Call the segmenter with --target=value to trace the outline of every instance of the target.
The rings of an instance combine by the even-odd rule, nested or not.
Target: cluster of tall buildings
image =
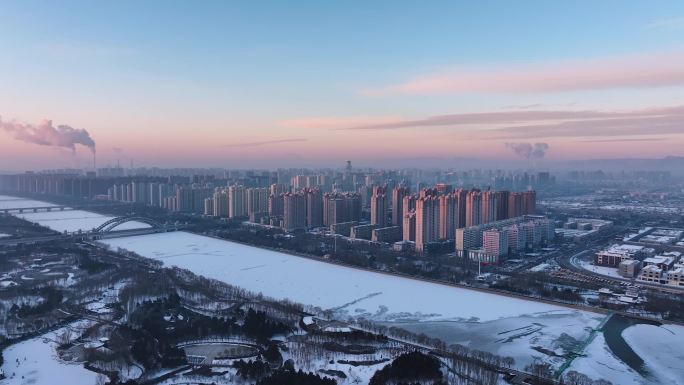
[[[521,185],[530,182],[550,182],[548,173],[531,176],[526,174],[506,175],[476,172],[433,172],[410,170],[354,172],[349,163],[344,171],[320,170],[316,172],[295,169],[274,171],[226,170],[222,174],[207,174],[152,176],[136,175],[131,177],[83,175],[21,174],[1,177],[0,181],[7,189],[135,203],[142,203],[176,212],[193,213],[223,218],[239,218],[266,225],[277,226],[290,231],[328,226],[334,233],[355,238],[381,242],[403,241],[423,253],[432,244],[457,240],[457,229],[480,228],[489,229],[486,225],[532,214],[536,212],[536,193],[532,190],[517,192],[505,190],[453,188],[452,183],[491,179],[498,186]],[[449,183],[428,183],[440,177]],[[492,250],[495,235],[487,235]]]
[[[355,193],[323,193],[319,188],[307,188],[301,190],[269,195],[270,204],[268,213],[270,224],[282,227],[287,231],[328,226],[340,223],[361,221],[362,208],[360,195]]]
[[[410,194],[405,187],[397,187],[393,190],[392,221],[402,228],[403,240],[415,242],[415,249],[422,253],[430,243],[442,240],[450,240],[455,238],[457,229],[484,224],[534,213],[536,209],[536,195],[534,191],[517,192],[470,189],[453,189],[450,185],[439,184],[432,188],[423,189],[417,194]],[[399,212],[402,213],[400,222]]]

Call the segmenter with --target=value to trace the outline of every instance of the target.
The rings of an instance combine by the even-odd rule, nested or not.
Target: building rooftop
[[[661,256],[663,255],[659,256],[645,258],[643,261],[644,264],[663,264],[670,265],[675,262],[673,257]]]
[[[660,268],[656,265],[648,265],[642,269],[642,273],[649,272],[658,273],[662,273],[662,269]]]

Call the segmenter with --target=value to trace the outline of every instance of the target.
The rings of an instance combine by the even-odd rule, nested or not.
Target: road
[[[576,253],[569,257],[563,256],[556,258],[557,263],[563,268],[588,277],[598,278],[610,281],[617,286],[627,283],[649,288],[663,292],[676,294],[680,294],[684,293],[684,288],[673,286],[652,283],[640,281],[633,279],[603,275],[583,268],[578,265],[577,261],[583,257],[588,253],[592,253],[596,251],[595,249],[586,249],[577,253]]]

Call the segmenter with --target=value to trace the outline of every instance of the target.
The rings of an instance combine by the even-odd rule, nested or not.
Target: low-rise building
[[[361,239],[370,240],[372,236],[372,230],[378,226],[371,224],[366,224],[364,225],[358,225],[351,228],[350,234],[350,238],[357,239]]]
[[[644,267],[638,277],[639,280],[647,282],[660,283],[662,279],[663,275],[663,270],[656,265],[649,265]]]
[[[636,278],[641,268],[641,262],[633,259],[628,259],[630,260],[625,260],[620,263],[618,269],[618,273],[622,276],[626,278]]]
[[[401,227],[397,226],[389,226],[391,227],[376,228],[372,230],[371,240],[375,242],[392,243],[398,241],[402,239],[402,231]]]
[[[675,286],[684,286],[684,267],[679,267],[672,270],[667,273],[667,284]]]
[[[330,229],[333,234],[341,235],[344,236],[349,237],[351,232],[351,228],[359,224],[355,221],[351,221],[349,222],[344,222],[334,223],[330,225]]]
[[[621,244],[615,244],[605,249],[600,251],[596,254],[595,263],[601,266],[606,266],[617,267],[623,260],[637,259],[641,254],[645,248],[644,246]]]
[[[661,270],[666,271],[670,270],[674,266],[675,258],[662,255],[652,257],[646,258],[642,261],[644,266],[654,265],[658,266]]]

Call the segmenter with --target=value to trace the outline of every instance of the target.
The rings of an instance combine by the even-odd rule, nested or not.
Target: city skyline
[[[192,7],[185,3],[125,2],[95,7],[79,1],[58,4],[40,2],[0,3],[5,20],[0,28],[0,45],[5,55],[0,65],[0,170],[88,167],[93,161],[89,148],[97,149],[98,166],[127,165],[179,167],[257,167],[339,165],[349,158],[361,165],[404,163],[454,165],[461,159],[487,159],[509,164],[544,166],[574,159],[653,158],[684,155],[684,37],[684,4],[673,1],[652,8],[649,2],[579,2],[571,4],[465,4],[433,2],[428,5],[390,2],[350,5],[303,2],[258,6],[245,2],[208,2]],[[515,149],[544,143],[543,157]],[[58,125],[75,128],[63,133]]]

